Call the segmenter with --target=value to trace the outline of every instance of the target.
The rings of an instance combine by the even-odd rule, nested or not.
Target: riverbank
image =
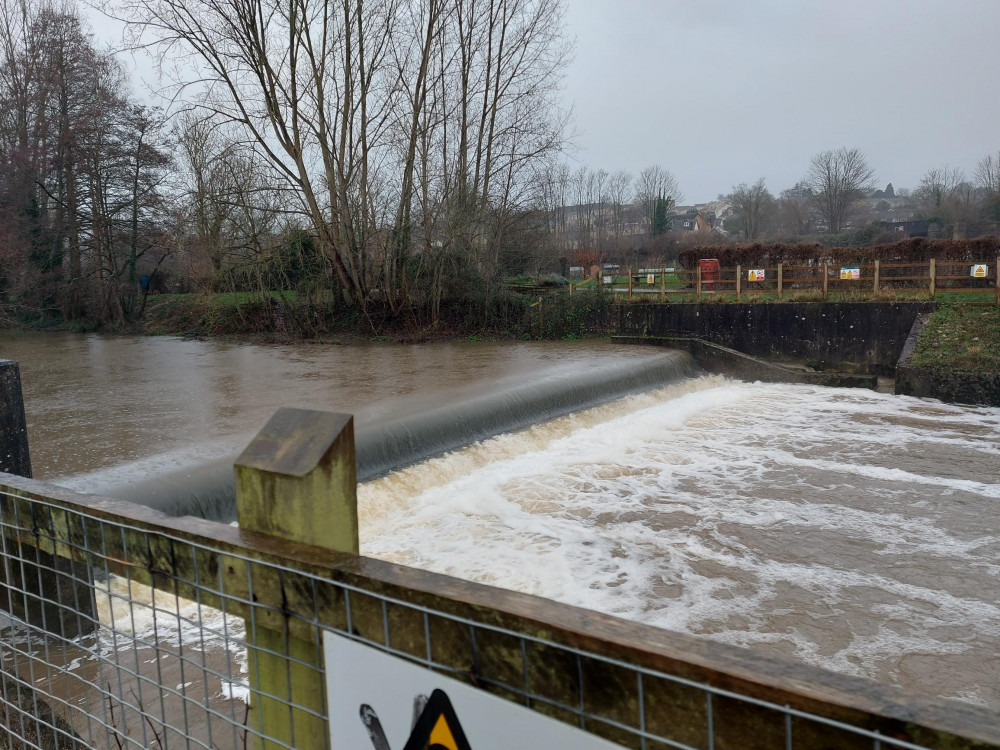
[[[912,351],[904,354],[896,368],[896,393],[935,398],[949,402],[1000,406],[1000,308],[962,305],[942,305],[918,324],[923,325]]]
[[[810,369],[897,377],[897,393],[964,403],[1000,405],[1000,307],[925,303],[849,302],[685,303],[613,305],[611,296],[598,290],[557,288],[528,294],[506,291],[486,313],[459,300],[448,303],[435,323],[376,309],[365,311],[306,300],[291,292],[207,294],[165,294],[150,296],[142,321],[125,327],[96,329],[106,333],[177,336],[251,343],[283,343],[298,342],[350,344],[380,342],[404,344],[455,341],[580,340],[611,335],[694,337],[772,362],[806,364]],[[906,362],[897,362],[916,315],[931,316]],[[76,331],[94,331],[84,322],[24,321],[24,327]]]
[[[393,342],[406,343],[457,340],[575,340],[607,335],[611,297],[592,290],[579,290],[573,295],[563,289],[530,295],[503,291],[486,310],[469,301],[455,300],[443,304],[437,319],[429,322],[407,312],[395,313],[376,304],[364,310],[304,298],[292,292],[202,294],[163,294],[150,297],[142,320],[112,332],[152,335],[174,335],[211,338],[227,337],[256,342],[314,341],[332,343]]]

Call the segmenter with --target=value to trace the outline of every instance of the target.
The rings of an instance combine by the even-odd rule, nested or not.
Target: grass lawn
[[[1000,372],[1000,308],[964,305],[941,305],[931,316],[911,360],[911,366],[976,372]],[[966,298],[973,295],[960,295]]]

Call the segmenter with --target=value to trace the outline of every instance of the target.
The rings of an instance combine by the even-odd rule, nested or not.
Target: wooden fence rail
[[[935,259],[910,263],[883,263],[878,260],[868,264],[834,265],[828,263],[784,264],[756,267],[734,266],[712,271],[667,268],[628,270],[623,274],[606,276],[598,282],[620,299],[665,301],[672,297],[693,297],[700,300],[706,297],[733,296],[736,300],[770,298],[781,300],[788,296],[816,295],[825,300],[832,294],[848,294],[854,297],[914,297],[934,300],[941,294],[979,295],[975,302],[1000,305],[1000,285],[998,281],[999,257],[990,262],[978,263]]]

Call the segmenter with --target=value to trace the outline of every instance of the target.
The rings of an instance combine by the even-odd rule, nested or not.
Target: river
[[[966,407],[866,391],[795,385],[750,384],[702,375],[493,438],[366,483],[358,492],[363,554],[497,585],[921,691],[1000,709],[1000,536],[994,511],[1000,496],[1000,409]],[[599,343],[438,344],[409,347],[248,346],[174,339],[1,335],[0,356],[21,361],[36,475],[83,489],[100,478],[142,476],[236,451],[279,405],[308,405],[355,412],[360,423],[460,401],[498,388],[655,356],[650,350]]]

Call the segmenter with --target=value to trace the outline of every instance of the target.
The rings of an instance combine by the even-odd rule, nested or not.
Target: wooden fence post
[[[874,265],[874,287],[873,291],[876,298],[879,294],[880,280],[880,260],[875,258]]]
[[[26,422],[18,362],[0,359],[0,472],[8,473],[30,478],[32,474]]]
[[[823,265],[823,269],[822,292],[824,301],[828,299],[828,283],[829,279],[828,266],[828,262],[824,261]]]
[[[19,544],[15,534],[2,541],[6,555],[0,565],[0,607],[35,628],[68,639],[93,632],[99,626],[91,571],[87,564],[41,549],[30,549]],[[18,362],[0,359],[0,471],[30,478],[32,473],[24,407]],[[69,534],[70,520],[49,509],[31,520],[41,532],[50,534],[53,540]],[[0,497],[0,507],[8,501]]]
[[[355,554],[359,552],[354,433],[352,415],[288,408],[279,409],[236,461],[237,515],[241,529],[268,534],[282,539]],[[277,600],[247,621],[248,663],[251,698],[250,726],[276,741],[258,740],[257,745],[261,750],[280,747],[326,748],[329,732],[321,716],[327,714],[321,638],[305,641],[290,634],[284,614],[272,608],[282,600],[279,588]]]
[[[932,258],[929,262],[929,295],[931,300],[934,300],[936,291],[936,259]]]
[[[633,276],[631,266],[628,269],[628,299],[631,301],[633,297]]]
[[[780,261],[777,266],[777,296],[780,301],[783,295],[783,265]]]
[[[696,298],[700,301],[702,294],[702,270],[699,264],[696,269]]]
[[[741,283],[742,277],[741,264],[737,264],[736,269],[736,296],[738,302],[741,294]]]
[[[665,301],[665,267],[660,269],[660,300],[661,302]]]

